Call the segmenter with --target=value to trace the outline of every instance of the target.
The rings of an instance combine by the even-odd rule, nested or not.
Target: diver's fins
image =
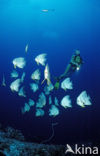
[[[60,85],[59,82],[56,82],[54,86],[55,89],[58,90]]]

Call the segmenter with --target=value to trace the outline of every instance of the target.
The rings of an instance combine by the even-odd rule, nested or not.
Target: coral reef
[[[13,128],[9,127],[5,129],[1,129],[0,127],[0,156],[64,156],[65,151],[65,147],[62,145],[48,145],[44,144],[30,143],[25,141],[24,137],[19,130],[14,130]]]

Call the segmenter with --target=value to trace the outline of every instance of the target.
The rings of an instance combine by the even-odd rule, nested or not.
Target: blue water
[[[88,141],[92,141],[96,142],[100,137],[100,96],[100,89],[99,91],[100,83],[100,15],[100,0],[4,0],[0,2],[0,82],[2,82],[2,77],[4,73],[7,85],[6,87],[0,87],[0,122],[4,127],[9,126],[22,130],[23,133],[29,141],[34,141],[39,142],[42,140],[48,139],[52,134],[51,123],[59,123],[54,128],[55,135],[54,136],[50,143],[61,144],[65,144],[71,142]],[[25,101],[27,101],[29,97],[33,97],[36,101],[41,90],[37,92],[36,96],[30,91],[28,91],[28,86],[30,82],[30,75],[34,70],[37,66],[33,59],[39,54],[42,53],[47,53],[47,61],[49,65],[53,84],[55,83],[53,77],[58,76],[63,73],[75,49],[79,49],[82,57],[85,63],[84,64],[79,72],[73,74],[71,79],[75,88],[71,91],[65,92],[60,90],[54,91],[53,96],[57,96],[61,101],[61,98],[67,94],[71,96],[73,108],[69,109],[65,109],[60,106],[60,112],[59,116],[55,117],[50,117],[48,114],[48,110],[49,109],[45,108],[45,116],[39,118],[35,117],[35,112],[36,111],[32,110],[24,115],[21,113],[21,109],[24,105]],[[28,92],[28,96],[26,99],[19,97],[16,93],[12,93],[9,87],[11,81],[10,74],[13,69],[12,60],[17,57],[25,57],[28,65],[21,71],[25,71],[27,76],[25,84]],[[85,89],[90,96],[92,101],[92,106],[82,108],[76,105],[76,97]],[[29,47],[27,55],[25,52],[25,47],[28,42]],[[49,11],[45,13],[41,11],[43,9],[48,9]],[[54,9],[53,11],[49,9]]]

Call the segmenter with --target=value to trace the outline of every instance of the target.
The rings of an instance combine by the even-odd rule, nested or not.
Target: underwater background
[[[52,134],[52,123],[58,123],[54,128],[54,138],[48,143],[59,144],[64,144],[78,142],[83,142],[88,141],[97,142],[100,138],[100,69],[100,0],[4,0],[2,1],[0,0],[0,82],[2,83],[3,74],[5,75],[6,87],[0,86],[0,122],[4,127],[9,126],[22,131],[28,141],[40,142],[49,138]],[[52,96],[55,97],[55,96],[60,100],[66,95],[70,95],[72,100],[72,108],[65,109],[61,107],[59,107],[60,114],[58,116],[54,117],[49,116],[48,111],[48,105],[46,106],[45,111],[45,115],[42,117],[35,117],[35,108],[31,109],[28,113],[22,114],[21,109],[29,98],[33,98],[36,102],[38,96],[42,91],[42,87],[34,94],[29,88],[29,84],[31,81],[30,76],[31,74],[37,66],[34,59],[38,54],[43,53],[47,53],[47,61],[49,65],[51,76],[51,80],[53,84],[55,83],[54,76],[58,76],[63,73],[73,54],[75,49],[79,49],[82,57],[84,61],[84,63],[80,71],[74,73],[71,79],[73,83],[74,89],[70,91],[54,90]],[[26,73],[25,84],[27,92],[27,98],[23,98],[19,97],[16,93],[11,92],[10,87],[11,80],[10,73],[12,72],[13,68],[12,60],[17,57],[25,57],[27,64],[25,68],[19,70],[19,73],[23,71]],[[84,108],[79,107],[76,103],[76,98],[83,90],[87,91],[91,98],[92,105]],[[25,52],[25,47],[27,43],[29,47],[27,54]],[[48,9],[48,12],[42,12],[43,9]],[[43,71],[43,67],[41,70]],[[45,84],[44,82],[43,88]]]

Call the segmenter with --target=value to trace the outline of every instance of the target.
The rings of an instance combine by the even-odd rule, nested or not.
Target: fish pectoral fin
[[[45,80],[45,79],[40,83],[43,84]]]

